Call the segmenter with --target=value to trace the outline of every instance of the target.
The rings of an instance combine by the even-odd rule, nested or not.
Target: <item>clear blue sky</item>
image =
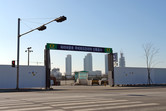
[[[21,33],[23,33],[39,26],[53,19],[63,15],[67,16],[67,20],[62,23],[58,23],[54,22],[48,25],[47,26],[47,30],[41,32],[37,31],[31,32],[31,33],[21,37],[20,62],[23,66],[27,64],[27,53],[25,53],[26,48],[30,46],[32,47],[33,51],[30,55],[31,64],[35,65],[35,62],[44,62],[44,48],[46,43],[54,43],[67,44],[82,45],[104,47],[108,47],[113,48],[113,51],[118,53],[123,50],[126,61],[126,67],[143,67],[146,65],[142,45],[149,42],[153,43],[155,47],[160,49],[158,56],[156,58],[159,63],[156,67],[166,68],[166,22],[166,0],[0,0],[0,12],[1,16],[0,21],[0,64],[11,64],[11,61],[17,59],[17,19],[21,17]],[[73,61],[73,71],[83,69],[83,58],[88,53],[78,52],[51,51],[52,68],[55,67],[60,67],[63,73],[65,69],[65,58],[67,54],[71,54]],[[94,70],[104,70],[104,54],[92,53],[93,58]]]

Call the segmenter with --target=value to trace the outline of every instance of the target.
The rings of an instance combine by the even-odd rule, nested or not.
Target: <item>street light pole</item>
[[[65,16],[61,16],[57,18],[52,20],[52,21],[46,23],[42,25],[41,26],[31,30],[22,34],[20,34],[20,20],[22,19],[18,18],[18,33],[17,40],[18,38],[17,47],[17,80],[16,89],[19,90],[19,60],[20,46],[20,37],[29,33],[36,30],[42,31],[46,29],[46,26],[45,25],[49,24],[54,21],[58,22],[59,23],[65,21],[67,18]]]
[[[30,56],[30,52],[33,52],[33,50],[29,50],[33,47],[28,47],[26,51],[25,49],[25,52],[28,52],[28,65],[29,67],[29,63],[30,59],[29,60]]]
[[[19,87],[19,57],[20,43],[20,18],[18,18],[18,33],[17,40],[18,38],[17,47],[17,84],[16,88],[18,91]]]

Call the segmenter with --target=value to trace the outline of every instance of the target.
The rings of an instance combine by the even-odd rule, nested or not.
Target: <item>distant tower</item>
[[[84,71],[92,71],[93,70],[92,67],[92,55],[93,54],[89,53],[85,56],[84,61]]]
[[[122,52],[120,52],[120,53],[119,66],[120,67],[125,67],[125,57],[124,57]]]
[[[105,74],[108,74],[108,54],[106,54],[105,57]]]
[[[72,73],[72,66],[71,55],[67,55],[66,60],[66,75],[71,75]]]

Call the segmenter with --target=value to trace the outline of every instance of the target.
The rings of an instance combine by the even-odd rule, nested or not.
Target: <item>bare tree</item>
[[[159,49],[155,48],[152,43],[147,43],[143,45],[144,52],[146,61],[146,63],[148,78],[147,82],[150,86],[151,83],[153,83],[151,79],[151,75],[150,77],[151,73],[151,70],[154,65],[156,65],[156,61],[155,58],[159,52]]]

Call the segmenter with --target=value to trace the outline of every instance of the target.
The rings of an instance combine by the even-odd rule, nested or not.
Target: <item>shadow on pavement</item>
[[[166,88],[166,86],[122,86],[124,87],[119,87],[115,89],[112,88],[108,89],[104,89],[107,90],[134,90],[139,89],[137,90],[142,89],[151,89],[162,88]]]
[[[64,91],[68,89],[18,89],[20,90],[16,89],[0,89],[0,93],[4,93],[17,92],[37,92],[50,91]]]

